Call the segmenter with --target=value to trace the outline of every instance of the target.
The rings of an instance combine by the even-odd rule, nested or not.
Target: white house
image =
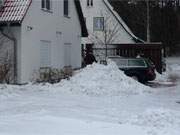
[[[16,82],[21,84],[27,82],[32,79],[33,74],[38,71],[42,67],[49,67],[61,69],[65,66],[72,66],[73,68],[77,68],[81,67],[81,37],[85,37],[88,35],[82,11],[81,6],[79,0],[3,0],[0,9],[0,30],[1,35],[0,42],[0,54],[7,54],[7,57],[12,57],[13,61],[14,69],[14,74]],[[13,48],[10,49],[6,48],[7,44]],[[13,56],[11,56],[11,50],[13,50]]]
[[[100,42],[103,42],[104,43],[106,39],[106,43],[111,44],[131,43],[142,42],[139,38],[135,36],[119,15],[113,8],[108,1],[109,0],[80,0],[81,2],[82,7],[83,11],[85,17],[89,35],[88,38],[84,38],[83,41],[84,44],[100,44]],[[105,37],[105,29],[107,34]]]

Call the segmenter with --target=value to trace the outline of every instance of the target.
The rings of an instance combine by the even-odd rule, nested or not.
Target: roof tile
[[[0,20],[1,24],[3,22],[21,22],[23,19],[30,5],[32,0],[5,0],[3,7],[0,10]]]

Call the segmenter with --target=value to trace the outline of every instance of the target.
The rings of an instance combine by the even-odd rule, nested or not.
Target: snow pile
[[[16,96],[18,96],[21,91],[21,88],[17,86],[8,85],[2,84],[0,84],[0,99],[4,99]]]
[[[169,82],[170,80],[169,81],[169,76],[168,72],[165,72],[161,74],[156,71],[156,77],[155,81],[162,82]]]
[[[145,128],[150,131],[151,131],[151,134],[156,134],[160,131],[169,132],[173,132],[171,131],[165,131],[168,129],[178,129],[174,131],[179,131],[180,123],[180,117],[179,112],[174,111],[162,108],[158,109],[149,109],[141,114],[137,115],[138,116],[133,116],[130,121],[130,123],[137,126],[138,125]]]
[[[180,64],[172,64],[174,65],[169,65],[170,70],[175,71],[180,71]]]
[[[177,80],[180,80],[180,66],[179,66],[175,64],[171,66],[168,72],[168,75],[169,79],[175,82],[177,82]]]
[[[168,58],[167,58],[166,62],[167,60],[166,67],[166,71],[161,74],[160,75],[157,71],[156,74],[156,80],[154,81],[163,82],[176,82],[179,78],[180,80],[180,65],[179,58],[174,57],[170,58],[172,57]]]
[[[61,86],[61,89],[71,91],[75,93],[84,93],[88,95],[106,95],[111,96],[125,94],[136,94],[141,93],[145,91],[148,91],[150,88],[136,81],[131,78],[126,76],[123,72],[119,70],[117,65],[113,62],[112,61],[108,61],[108,65],[107,66],[95,63],[86,67],[87,68],[82,69],[82,71],[71,78],[70,80],[61,82],[58,87]]]
[[[171,58],[167,58],[167,73],[169,77],[170,80],[175,81],[180,80],[180,62],[178,57],[169,57]]]
[[[43,84],[43,85],[41,84],[37,85],[30,83],[26,85],[14,85],[0,84],[0,100],[3,99],[13,98],[14,97],[21,96],[21,94],[29,92],[34,92],[49,91],[52,89],[50,88],[54,86],[50,84]]]
[[[167,63],[166,62],[167,66],[167,71],[180,71],[180,64],[179,57],[170,57],[166,59]]]
[[[62,80],[60,83],[56,84],[40,84],[36,85],[30,84],[22,86],[4,85],[0,85],[0,98],[2,99],[20,95],[20,93],[24,92],[41,91],[47,91],[52,92],[54,91],[66,93],[78,94],[93,95],[98,96],[102,95],[111,96],[119,96],[123,94],[130,95],[143,93],[141,92],[149,92],[150,88],[138,82],[127,76],[121,71],[120,71],[115,63],[111,61],[108,61],[108,65],[103,65],[96,63],[90,65],[76,73],[73,77],[70,78],[70,80]]]

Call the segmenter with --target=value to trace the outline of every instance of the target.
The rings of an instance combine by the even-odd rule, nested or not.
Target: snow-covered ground
[[[179,58],[167,58],[168,68],[167,73],[158,76],[155,82],[164,84],[173,83],[177,85],[170,87],[162,87],[152,88],[143,85],[124,75],[113,62],[109,62],[108,66],[96,64],[91,65],[84,69],[78,72],[69,80],[64,80],[59,83],[54,85],[46,84],[37,85],[30,84],[23,86],[0,85],[0,135],[118,135],[122,134],[129,135],[180,135],[180,82],[179,78],[180,74],[180,63]]]
[[[170,57],[166,59],[166,65],[167,63],[166,68],[167,71],[162,74],[164,75],[161,75],[157,74],[157,76],[156,80],[161,82],[176,81],[180,79],[180,62],[179,57]]]

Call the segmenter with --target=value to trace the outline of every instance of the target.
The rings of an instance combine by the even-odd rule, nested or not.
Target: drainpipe
[[[13,41],[14,45],[14,66],[13,64],[14,70],[14,82],[16,85],[17,81],[17,41],[12,32],[10,28],[10,23],[7,23],[7,33],[3,31],[5,30],[2,28],[0,30],[1,34],[6,37],[12,41]],[[10,34],[12,35],[9,35]]]

